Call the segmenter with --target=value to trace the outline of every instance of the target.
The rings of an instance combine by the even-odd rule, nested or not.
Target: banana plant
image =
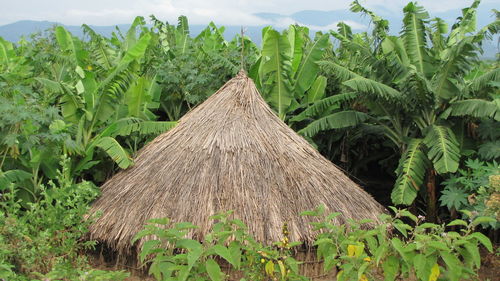
[[[500,110],[498,92],[498,68],[468,80],[464,80],[477,64],[481,40],[498,29],[498,20],[475,34],[475,12],[479,1],[475,1],[471,7],[463,10],[463,16],[459,18],[448,35],[443,21],[435,18],[432,25],[426,10],[411,1],[404,9],[403,28],[399,36],[390,36],[382,27],[373,38],[366,34],[351,35],[345,25],[339,25],[339,29],[330,33],[341,42],[337,51],[340,56],[320,63],[328,77],[341,83],[342,93],[324,99],[309,107],[299,118],[309,118],[310,123],[299,132],[305,136],[312,137],[320,131],[353,127],[361,124],[381,129],[376,131],[392,142],[396,153],[401,155],[399,166],[396,171],[397,178],[391,197],[394,204],[411,205],[420,191],[427,194],[428,216],[431,220],[436,217],[436,176],[456,172],[463,152],[463,137],[459,133],[465,124],[454,116],[477,118],[490,118],[498,120]],[[355,1],[355,10],[380,20],[375,14],[363,8]],[[498,94],[483,94],[491,89]],[[361,101],[363,111],[355,108]],[[374,44],[378,39],[381,44]],[[432,37],[432,43],[427,39]]]
[[[57,26],[55,32],[57,42],[62,52],[71,58],[69,62],[60,62],[69,65],[65,68],[69,73],[61,79],[38,79],[43,85],[60,94],[59,101],[63,117],[60,126],[69,128],[74,134],[74,138],[65,148],[68,153],[74,153],[81,156],[73,165],[73,172],[76,176],[100,162],[94,159],[96,149],[102,149],[119,167],[124,169],[132,165],[132,161],[127,150],[121,146],[116,137],[119,132],[160,133],[172,127],[176,122],[163,122],[153,121],[156,117],[150,109],[158,108],[158,86],[155,81],[155,77],[150,77],[146,74],[141,73],[140,63],[150,45],[152,36],[144,24],[144,20],[138,16],[124,37],[118,40],[116,34],[110,39],[106,39],[92,31],[89,27],[85,27],[85,31],[90,37],[90,48],[85,49],[81,40],[71,35],[63,26]]]
[[[298,109],[303,108],[312,103],[324,97],[326,84],[326,77],[319,75],[319,68],[318,61],[322,59],[323,54],[329,45],[329,34],[318,34],[314,40],[309,39],[309,28],[293,25],[281,33],[269,27],[264,28],[263,33],[263,44],[260,57],[250,70],[250,75],[254,80],[266,99],[276,111],[281,119],[284,120],[291,114]]]

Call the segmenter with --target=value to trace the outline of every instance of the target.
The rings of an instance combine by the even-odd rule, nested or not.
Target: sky
[[[164,21],[175,22],[179,15],[186,15],[191,24],[206,24],[212,21],[219,25],[235,25],[252,26],[269,24],[265,20],[254,15],[259,12],[268,12],[288,15],[301,10],[333,10],[348,9],[351,0],[0,0],[0,25],[6,24],[21,20],[45,20],[57,22],[68,25],[80,25],[84,23],[94,25],[111,25],[129,23],[138,15],[147,16],[153,14],[158,18]],[[442,12],[453,9],[466,7],[471,4],[473,0],[421,0],[417,2],[422,5],[430,12]],[[381,6],[396,13],[401,13],[402,9],[408,2],[403,0],[359,0],[362,4],[369,8]],[[483,0],[482,3],[499,3],[500,0]]]

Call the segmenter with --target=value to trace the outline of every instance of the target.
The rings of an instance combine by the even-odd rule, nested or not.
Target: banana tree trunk
[[[426,181],[428,199],[427,202],[427,213],[426,217],[429,222],[436,223],[437,221],[437,214],[436,181],[436,171],[432,168],[428,170],[427,177],[427,183]]]

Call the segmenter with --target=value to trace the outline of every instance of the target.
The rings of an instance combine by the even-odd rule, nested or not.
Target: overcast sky
[[[97,25],[111,25],[131,22],[136,15],[148,16],[153,14],[159,19],[171,21],[175,21],[179,15],[187,15],[191,24],[205,24],[211,21],[221,25],[255,25],[268,24],[263,20],[251,14],[259,12],[268,12],[284,14],[289,14],[303,10],[330,10],[347,9],[351,0],[0,0],[0,25],[11,23],[20,20],[43,20],[54,21],[69,25],[79,25],[83,23]],[[468,6],[473,0],[418,0],[429,12],[444,11]],[[400,14],[402,7],[409,1],[401,0],[361,0],[367,7],[382,6]],[[483,3],[496,3],[500,0],[483,0]]]

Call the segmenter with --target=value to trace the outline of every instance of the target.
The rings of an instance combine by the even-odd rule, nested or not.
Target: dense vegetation
[[[345,280],[366,280],[382,268],[387,281],[408,274],[415,274],[419,280],[437,280],[438,276],[450,280],[473,276],[480,263],[477,245],[481,243],[491,250],[488,240],[474,229],[497,233],[500,204],[500,91],[499,61],[480,61],[481,43],[499,32],[498,11],[494,11],[497,19],[480,30],[476,28],[476,11],[479,1],[475,1],[449,29],[442,19],[432,17],[414,2],[405,6],[401,32],[388,31],[388,22],[354,1],[350,10],[372,18],[371,32],[355,33],[344,22],[328,33],[311,34],[307,27],[293,25],[280,32],[268,26],[262,30],[262,48],[240,34],[228,42],[223,36],[224,29],[212,23],[196,37],[190,36],[187,19],[181,16],[176,26],[151,17],[151,26],[138,16],[125,34],[118,30],[109,38],[103,37],[84,24],[85,38],[76,38],[61,26],[14,44],[0,39],[0,278],[27,280],[35,278],[90,280],[117,280],[125,274],[92,270],[82,252],[93,247],[93,242],[82,242],[89,221],[83,220],[89,203],[98,196],[98,186],[118,170],[133,165],[132,158],[142,146],[157,135],[175,126],[178,118],[203,101],[241,68],[246,69],[265,98],[280,118],[351,175],[367,182],[374,178],[392,182],[391,191],[376,199],[389,205],[407,206],[412,213],[395,210],[395,218],[385,218],[402,234],[399,238],[387,237],[385,230],[361,231],[346,234],[345,229],[325,224],[321,226],[330,230],[329,235],[318,238],[319,254],[342,270]],[[252,280],[276,274],[284,278],[283,250],[267,249],[274,258],[267,258],[261,268],[248,260],[248,277]],[[214,253],[204,248],[198,254],[205,263],[196,265],[192,278],[220,278],[209,256]],[[257,259],[265,251],[244,234],[239,242],[246,245],[244,253]],[[447,237],[438,234],[446,229],[439,224],[452,221]],[[176,239],[167,244],[184,248]],[[215,252],[234,266],[237,262]],[[157,278],[166,278],[166,272],[156,272]],[[181,264],[189,256],[174,259]],[[397,220],[405,215],[408,225]],[[177,274],[184,269],[178,269],[167,274]]]

